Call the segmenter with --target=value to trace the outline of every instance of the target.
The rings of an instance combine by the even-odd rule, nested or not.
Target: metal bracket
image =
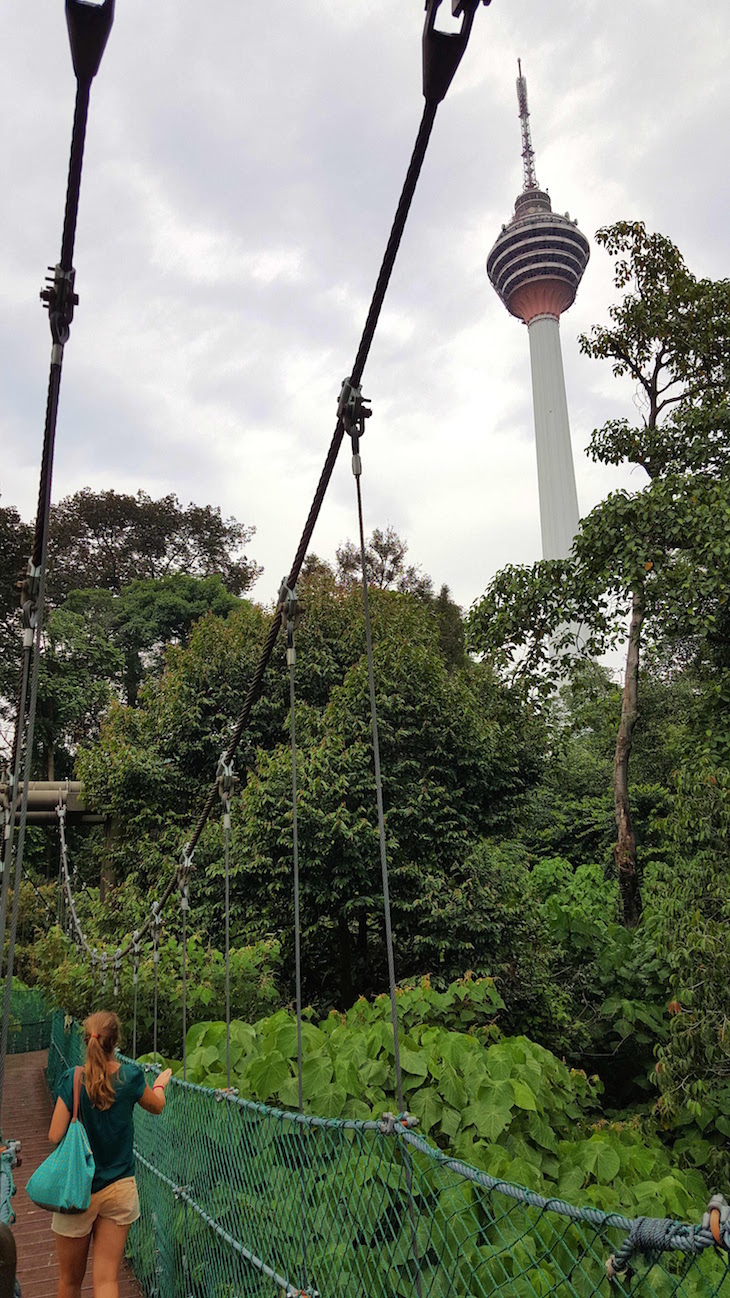
[[[75,307],[80,299],[74,290],[75,269],[65,270],[58,264],[47,269],[53,273],[45,279],[46,287],[40,291],[40,299],[48,311],[53,342],[62,346],[68,341]]]
[[[363,397],[360,385],[354,385],[351,379],[347,378],[343,380],[338,403],[338,418],[342,420],[345,430],[352,441],[352,468],[354,476],[359,477],[362,472],[362,465],[359,453],[359,442],[365,430],[365,420],[371,417],[373,411],[366,403],[370,399]]]
[[[426,0],[425,6],[427,13],[423,34],[423,93],[427,103],[436,105],[443,100],[450,86],[467,46],[477,8],[480,3],[489,4],[492,0],[452,0],[452,13],[454,17],[461,17],[462,23],[460,31],[452,33],[438,31],[435,27],[435,19],[442,0]]]
[[[98,71],[114,18],[115,0],[106,0],[101,4],[91,4],[86,0],[66,0],[66,17],[74,71],[78,81],[89,85]]]
[[[278,606],[282,613],[282,618],[287,634],[287,664],[290,668],[295,662],[294,634],[300,623],[303,609],[298,597],[296,586],[292,589],[288,586],[286,578],[284,578],[279,589]]]

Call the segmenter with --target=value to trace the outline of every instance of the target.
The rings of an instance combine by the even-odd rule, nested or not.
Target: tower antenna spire
[[[523,192],[539,189],[536,176],[534,151],[531,138],[526,78],[522,74],[521,61],[518,57],[518,76],[516,84],[520,119],[521,125],[523,169],[524,179]]]

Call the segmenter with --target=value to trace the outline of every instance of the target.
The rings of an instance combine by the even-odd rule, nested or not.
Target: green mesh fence
[[[40,991],[13,983],[10,1004],[10,1018],[8,1028],[8,1054],[26,1053],[48,1048],[51,1037],[51,1029],[54,1013],[53,1008],[48,1005]],[[4,980],[0,985],[0,997],[4,996]]]
[[[145,1294],[159,1298],[276,1298],[319,1294],[323,1298],[462,1298],[539,1298],[549,1294],[578,1298],[599,1294],[691,1298],[730,1292],[727,1250],[713,1248],[709,1231],[672,1222],[628,1218],[541,1198],[449,1159],[400,1124],[318,1119],[279,1111],[209,1089],[172,1080],[164,1113],[157,1119],[137,1109],[135,1143],[142,1216],[130,1235],[131,1260]],[[53,1087],[61,1071],[82,1058],[78,1029],[66,1029],[61,1014],[54,1024],[48,1079]],[[613,1254],[623,1270],[609,1281],[605,1262]]]

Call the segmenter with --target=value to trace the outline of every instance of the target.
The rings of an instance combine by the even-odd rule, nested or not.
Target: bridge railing
[[[130,1235],[131,1260],[146,1295],[156,1298],[274,1298],[319,1294],[323,1298],[540,1298],[553,1294],[573,1298],[629,1294],[649,1298],[703,1298],[730,1291],[727,1249],[715,1249],[710,1231],[669,1221],[636,1220],[550,1199],[493,1178],[439,1152],[398,1121],[360,1122],[320,1118],[279,1111],[221,1092],[172,1079],[163,1116],[158,1120],[138,1109],[135,1122],[135,1147],[142,1216]],[[49,1061],[50,1082],[83,1055],[78,1029],[60,1016],[55,1021]],[[607,1260],[613,1256],[613,1279],[608,1279]]]

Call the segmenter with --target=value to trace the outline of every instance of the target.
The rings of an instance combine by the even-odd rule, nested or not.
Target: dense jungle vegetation
[[[634,383],[639,400],[593,433],[588,453],[604,463],[638,465],[637,488],[613,493],[584,519],[570,558],[500,571],[464,619],[445,586],[438,594],[391,528],[370,537],[369,569],[394,938],[408,1104],[431,1139],[498,1176],[630,1213],[695,1214],[708,1193],[730,1184],[730,607],[730,283],[695,279],[669,239],[624,222],[597,234],[614,263],[618,301],[580,346]],[[89,804],[109,815],[109,831],[75,829],[69,834],[79,915],[93,942],[110,952],[142,922],[171,873],[224,750],[269,625],[269,613],[246,596],[259,569],[244,553],[254,532],[211,509],[86,490],[57,505],[41,676],[39,777],[81,778]],[[326,1115],[364,1116],[393,1106],[394,1090],[365,648],[358,551],[344,542],[333,565],[311,555],[298,588],[304,614],[297,635],[297,707],[306,1107]],[[281,644],[237,757],[231,852],[233,1071],[242,1094],[296,1107],[293,989],[291,756],[285,646]],[[223,1075],[223,829],[212,817],[196,851],[189,924],[189,1065],[193,1079],[220,1086]],[[18,973],[76,1016],[89,1010],[92,978],[58,920],[53,833],[35,827],[22,901]],[[11,507],[0,508],[2,695],[13,697],[14,580],[28,549],[28,528]],[[160,1050],[174,1061],[181,1053],[179,913],[165,912],[160,963]],[[139,1049],[151,1049],[153,961],[147,944],[139,973]],[[601,654],[622,643],[627,661],[619,684],[600,663]],[[116,1003],[129,1029],[134,989],[125,970]],[[115,1004],[110,974],[102,997]]]

